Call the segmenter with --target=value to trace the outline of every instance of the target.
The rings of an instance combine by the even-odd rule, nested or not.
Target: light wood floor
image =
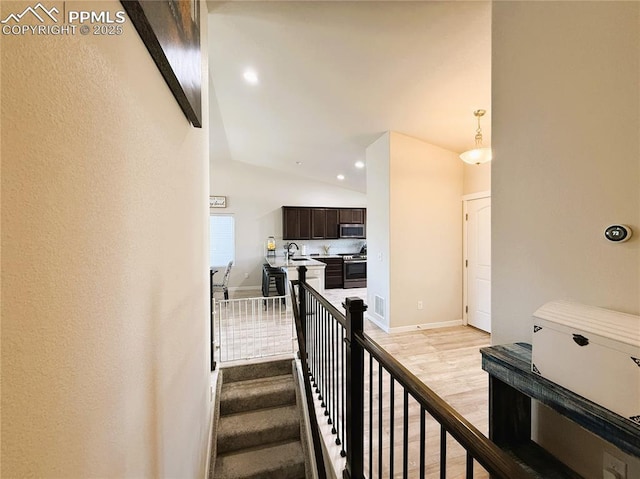
[[[490,335],[480,330],[464,326],[397,333],[386,333],[371,322],[365,322],[365,332],[409,370],[460,413],[484,434],[488,435],[488,376],[482,369],[479,348],[490,345]],[[383,376],[383,398],[382,444],[378,444],[378,407],[374,401],[372,430],[373,434],[373,460],[369,471],[369,441],[365,440],[365,474],[369,479],[378,478],[403,477],[402,462],[402,448],[403,392],[396,383],[394,389],[394,415],[393,476],[390,471],[391,448],[390,443],[390,381],[386,372]],[[409,458],[407,472],[409,478],[418,477],[419,453],[419,405],[410,398],[409,403]],[[426,478],[439,478],[440,430],[439,425],[427,415]],[[463,478],[465,459],[463,450],[449,437],[447,443],[447,478]],[[325,297],[341,311],[344,298],[354,296],[366,299],[366,289],[326,290]],[[377,367],[374,364],[374,379],[371,385],[375,402],[378,396]],[[485,471],[476,463],[474,478],[479,479],[488,477]],[[332,457],[340,462],[340,448],[336,446],[332,452]],[[365,414],[366,438],[369,430],[368,405]],[[369,396],[368,372],[365,381],[365,399]],[[378,455],[382,451],[382,469],[378,469]],[[250,296],[250,292],[243,292],[243,295]]]

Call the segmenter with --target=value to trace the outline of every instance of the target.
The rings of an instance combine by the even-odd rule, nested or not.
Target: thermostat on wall
[[[607,227],[604,234],[606,238],[610,241],[619,243],[627,241],[632,235],[632,230],[629,226],[620,224],[615,224]]]

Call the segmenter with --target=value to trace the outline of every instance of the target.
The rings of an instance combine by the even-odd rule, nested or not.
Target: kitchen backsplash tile
[[[299,249],[296,253],[298,255],[302,255],[303,246],[305,246],[306,255],[317,254],[323,255],[326,254],[324,246],[329,246],[329,250],[328,254],[353,253],[358,253],[366,241],[362,240],[348,240],[344,239],[328,240],[299,240],[293,241],[298,245]],[[279,238],[277,241],[278,249],[278,253],[283,252],[285,246],[288,242]]]

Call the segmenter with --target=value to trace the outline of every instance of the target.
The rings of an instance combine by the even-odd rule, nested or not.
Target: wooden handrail
[[[377,360],[382,367],[387,370],[396,381],[408,390],[412,397],[456,439],[483,467],[492,474],[492,478],[501,479],[528,479],[532,477],[495,444],[491,441],[459,413],[379,345],[364,333],[355,333],[354,336],[357,342]]]

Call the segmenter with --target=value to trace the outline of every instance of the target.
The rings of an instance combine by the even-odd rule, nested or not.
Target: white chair
[[[216,282],[212,283],[212,291],[214,295],[216,291],[217,292],[222,292],[225,300],[229,300],[228,291],[228,283],[231,269],[233,265],[233,261],[230,261],[226,267],[223,277],[221,282],[217,283]]]

